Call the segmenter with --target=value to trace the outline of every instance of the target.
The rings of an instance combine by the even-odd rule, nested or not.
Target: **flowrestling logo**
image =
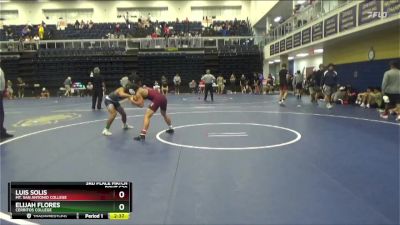
[[[386,18],[388,17],[388,13],[387,12],[383,12],[374,11],[370,12],[366,12],[369,14],[368,17],[369,18]]]

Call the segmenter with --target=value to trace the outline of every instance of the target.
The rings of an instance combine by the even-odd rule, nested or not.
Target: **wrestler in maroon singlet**
[[[160,112],[168,126],[166,132],[172,134],[174,131],[171,121],[170,117],[166,114],[167,106],[167,101],[166,97],[157,91],[153,89],[149,88],[141,88],[141,82],[136,80],[135,83],[137,86],[135,92],[136,92],[135,96],[130,100],[139,107],[143,107],[145,98],[153,102],[150,105],[145,114],[143,125],[143,129],[141,131],[140,135],[134,138],[134,140],[145,140],[145,137],[150,124],[150,120],[154,113],[160,108]]]

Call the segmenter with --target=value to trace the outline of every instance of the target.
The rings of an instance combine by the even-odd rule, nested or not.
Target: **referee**
[[[204,101],[207,101],[207,97],[209,91],[211,96],[211,101],[213,101],[213,84],[216,79],[214,76],[215,75],[210,74],[210,70],[208,68],[206,71],[206,74],[202,76],[201,81],[202,79],[205,83],[205,92]]]

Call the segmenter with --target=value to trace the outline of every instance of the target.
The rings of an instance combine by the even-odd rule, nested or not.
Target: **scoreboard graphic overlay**
[[[124,220],[128,219],[132,210],[132,182],[104,181],[95,181],[93,182],[10,182],[8,185],[8,210],[11,214],[11,219],[101,219]]]

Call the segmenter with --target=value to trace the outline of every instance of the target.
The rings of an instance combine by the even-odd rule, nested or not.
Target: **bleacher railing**
[[[264,37],[246,36],[231,36],[227,37],[191,37],[157,38],[143,38],[121,39],[89,39],[67,40],[44,40],[24,42],[16,41],[0,41],[0,52],[7,52],[34,51],[40,49],[71,49],[78,48],[76,49],[105,48],[114,48],[112,47],[125,48],[126,50],[137,49],[154,49],[177,48],[218,48],[219,46],[230,45],[251,45],[258,44],[259,41],[264,39]]]
[[[324,1],[318,0],[320,1],[314,1],[315,3],[306,6],[293,15],[285,21],[277,26],[270,30],[266,38],[266,43],[274,41],[291,33],[299,30],[309,23],[324,16],[332,11],[350,4],[355,2],[352,0],[340,0],[336,2],[334,1]],[[330,3],[327,6],[326,3]],[[337,4],[330,4],[335,3]]]

